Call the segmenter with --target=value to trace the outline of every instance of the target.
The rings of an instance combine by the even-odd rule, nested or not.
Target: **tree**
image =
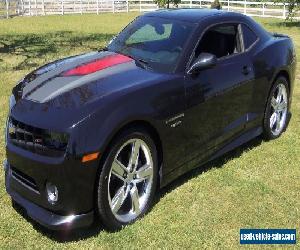
[[[214,0],[214,2],[212,2],[211,7],[211,9],[218,9],[218,10],[222,9],[221,2],[220,4],[219,0]]]
[[[178,4],[182,1],[180,0],[154,0],[155,3],[158,4],[159,7],[162,8],[169,8],[170,6],[170,4],[172,4],[177,7],[178,7]]]
[[[284,2],[288,4],[288,12],[287,19],[292,20],[293,20],[294,16],[296,15],[297,11],[300,11],[300,0],[287,0],[287,3],[285,0]]]

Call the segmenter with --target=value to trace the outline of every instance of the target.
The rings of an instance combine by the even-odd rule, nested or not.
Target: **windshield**
[[[145,67],[148,67],[154,70],[166,72],[170,72],[174,71],[182,51],[195,25],[192,24],[174,20],[152,17],[143,16],[138,18],[130,24],[114,39],[110,43],[107,48],[108,50],[123,54],[131,57]]]

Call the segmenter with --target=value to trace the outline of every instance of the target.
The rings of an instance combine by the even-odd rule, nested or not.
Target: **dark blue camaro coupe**
[[[166,185],[183,173],[223,154],[262,134],[266,140],[278,138],[286,128],[290,117],[290,109],[296,63],[295,49],[290,38],[284,35],[269,33],[249,17],[240,14],[214,10],[186,9],[162,10],[142,15],[131,23],[101,51],[71,57],[50,63],[25,76],[13,89],[10,99],[10,109],[6,128],[6,159],[4,163],[6,188],[14,203],[23,207],[31,218],[51,229],[75,228],[90,225],[96,217],[110,230],[116,230],[137,220],[150,209],[157,189]]]

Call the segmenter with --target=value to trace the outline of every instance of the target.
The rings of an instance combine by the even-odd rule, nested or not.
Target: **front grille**
[[[31,152],[42,155],[53,157],[59,157],[64,155],[67,145],[67,139],[62,142],[52,141],[51,135],[49,131],[31,126],[23,123],[11,117],[8,123],[8,138],[10,142],[16,146],[20,147]]]
[[[20,182],[25,186],[33,191],[37,193],[39,193],[39,190],[34,179],[29,176],[25,174],[19,170],[13,167],[11,167],[12,174],[13,178]]]

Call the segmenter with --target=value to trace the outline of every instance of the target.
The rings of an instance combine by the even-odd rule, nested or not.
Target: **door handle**
[[[248,75],[251,71],[251,67],[247,66],[243,66],[242,71],[242,72],[244,75]]]

